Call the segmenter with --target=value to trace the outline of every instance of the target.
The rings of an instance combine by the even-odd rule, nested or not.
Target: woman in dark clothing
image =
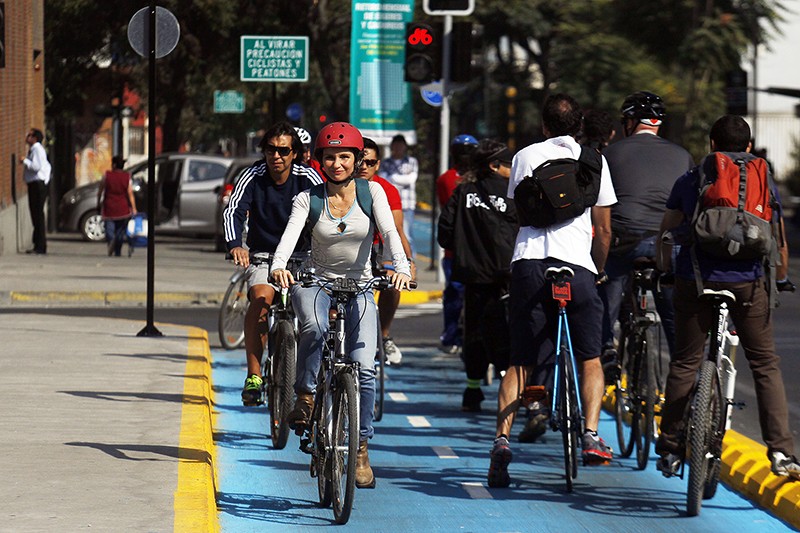
[[[462,411],[479,412],[484,396],[480,386],[491,362],[499,372],[505,370],[508,364],[509,336],[503,297],[507,294],[511,259],[518,227],[514,203],[506,196],[511,168],[512,155],[505,144],[491,140],[481,140],[473,154],[471,169],[466,173],[442,212],[438,225],[438,242],[444,248],[452,249],[454,253],[452,279],[465,284],[463,357],[468,382],[462,398]]]
[[[131,217],[137,213],[130,174],[122,170],[125,160],[120,156],[113,156],[112,161],[112,169],[106,172],[100,183],[98,191],[98,207],[105,222],[106,236],[108,243],[108,255],[120,256],[126,233],[126,228]]]

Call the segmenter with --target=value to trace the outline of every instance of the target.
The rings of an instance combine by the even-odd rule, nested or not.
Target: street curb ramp
[[[174,532],[219,532],[219,523],[216,502],[217,477],[215,466],[215,451],[213,437],[213,420],[212,416],[213,394],[211,375],[211,355],[207,331],[194,327],[187,327],[188,335],[187,359],[185,372],[179,443],[178,483],[174,498]]]

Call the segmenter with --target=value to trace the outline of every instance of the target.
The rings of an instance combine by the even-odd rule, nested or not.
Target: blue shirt
[[[756,280],[763,276],[762,260],[728,260],[710,256],[697,249],[696,253],[701,274],[703,281],[730,282],[747,282]],[[690,224],[697,204],[699,193],[699,175],[697,166],[676,180],[666,204],[667,209],[682,211],[684,220],[679,227],[672,230],[676,243],[685,244],[690,242],[691,230]],[[680,248],[675,264],[675,275],[685,279],[694,279],[695,275],[692,265],[689,244]],[[706,167],[706,176],[713,176],[714,169]],[[773,183],[770,185],[779,204],[779,197]],[[704,161],[713,164],[712,158]]]
[[[269,173],[266,162],[261,160],[245,170],[236,185],[223,215],[224,235],[228,251],[242,245],[242,233],[245,221],[249,214],[247,245],[252,253],[263,252],[274,253],[288,222],[294,198],[301,192],[324,180],[314,169],[303,164],[292,163],[290,175],[286,182],[279,185],[274,182]],[[306,239],[298,239],[297,251],[309,248]]]

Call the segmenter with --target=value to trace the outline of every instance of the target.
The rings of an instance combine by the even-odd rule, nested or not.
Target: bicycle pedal
[[[312,454],[311,447],[311,439],[309,438],[303,438],[300,440],[300,444],[299,449],[304,453],[308,454]]]

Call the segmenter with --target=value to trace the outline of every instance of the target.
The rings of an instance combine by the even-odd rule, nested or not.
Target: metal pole
[[[758,142],[757,129],[758,131],[758,90],[752,92],[753,98],[753,105],[752,116],[753,120],[752,129],[752,136],[755,141]],[[759,87],[758,80],[758,42],[755,38],[753,44],[754,45],[753,60],[753,82],[752,86],[757,88]],[[755,150],[757,147],[753,145],[752,149]]]
[[[139,332],[138,336],[160,337],[164,335],[154,326],[154,260],[155,250],[154,243],[156,178],[155,173],[156,127],[156,107],[155,103],[156,87],[156,7],[155,0],[151,0],[148,26],[149,48],[148,64],[149,78],[148,129],[148,179],[147,200],[148,234],[147,257],[147,322],[145,327]]]
[[[453,16],[448,14],[444,16],[442,58],[442,105],[440,111],[439,176],[448,170],[448,151],[450,131],[450,108],[449,104],[450,98],[450,63],[452,43]],[[432,243],[432,270],[437,264],[436,281],[442,281],[441,262],[441,250],[438,244]],[[434,202],[433,218],[431,236],[435,242],[436,216],[436,202]]]

